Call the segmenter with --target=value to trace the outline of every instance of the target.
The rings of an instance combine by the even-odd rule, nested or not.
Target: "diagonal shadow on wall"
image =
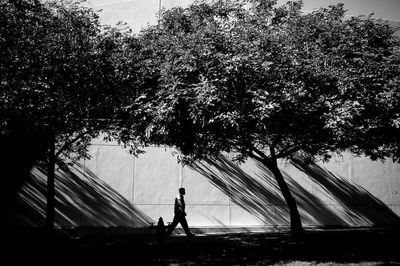
[[[389,209],[386,205],[364,189],[332,173],[318,165],[307,165],[300,162],[290,162],[299,172],[292,176],[282,171],[287,182],[297,201],[302,220],[304,225],[339,226],[384,226],[399,225],[400,218]],[[122,196],[83,165],[77,164],[67,167],[59,162],[60,166],[57,171],[56,191],[57,199],[56,224],[64,226],[123,226],[146,227],[154,221],[136,208],[130,201]],[[267,168],[258,162],[252,161],[250,168],[240,167],[227,158],[221,155],[217,160],[209,160],[197,163],[191,167],[200,173],[225,194],[230,197],[233,202],[253,215],[267,225],[285,226],[289,225],[288,215],[288,209],[272,174]],[[46,203],[46,171],[37,166],[32,172],[32,180],[25,185],[21,193],[21,197],[24,208],[21,214],[25,224],[40,226],[44,224]],[[299,176],[306,180],[311,185],[307,186],[303,182],[299,183]]]
[[[67,167],[64,163],[58,162],[59,167],[56,172],[56,226],[128,226],[140,227],[149,226],[154,221],[138,209],[127,199],[122,196],[83,165],[79,164],[75,164]],[[31,173],[32,177],[30,181],[25,184],[20,194],[22,209],[19,220],[23,220],[23,224],[29,225],[40,226],[44,225],[46,205],[46,171],[38,166]]]
[[[331,196],[333,200],[337,202],[342,207],[338,213],[342,217],[347,217],[353,225],[380,226],[387,226],[400,225],[400,217],[395,214],[386,204],[375,197],[372,194],[362,187],[356,184],[350,182],[341,176],[335,175],[331,172],[316,164],[305,164],[298,160],[292,160],[292,165],[305,174],[324,191]]]
[[[316,190],[312,187],[307,189],[284,171],[282,172],[293,194],[297,201],[303,224],[325,226],[332,225],[339,226],[373,226],[398,225],[400,218],[390,210],[387,206],[365,190],[331,173],[317,165],[308,167],[293,163],[295,167],[305,174],[308,179],[319,189],[325,191],[325,199],[312,192]],[[251,172],[243,169],[222,155],[216,160],[208,160],[194,164],[191,167],[207,178],[215,186],[231,198],[233,202],[255,216],[265,224],[270,225],[285,226],[289,225],[289,216],[288,209],[272,174],[265,166],[253,160],[255,170]],[[326,197],[330,197],[331,204],[327,204]]]

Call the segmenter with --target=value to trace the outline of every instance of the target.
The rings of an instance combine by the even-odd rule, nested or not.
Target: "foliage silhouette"
[[[394,30],[385,22],[369,17],[345,18],[345,10],[342,4],[334,5],[306,14],[301,13],[302,1],[290,2],[278,7],[275,0],[221,1],[199,1],[186,8],[174,8],[163,12],[159,25],[144,29],[138,37],[141,41],[144,66],[153,83],[144,87],[135,102],[125,108],[131,120],[120,127],[122,141],[132,140],[134,148],[139,144],[150,144],[174,146],[183,154],[182,161],[188,163],[209,157],[217,157],[220,152],[233,153],[239,162],[251,157],[263,164],[273,173],[288,208],[293,235],[302,235],[302,223],[295,198],[277,164],[278,159],[300,156],[312,160],[320,156],[328,160],[332,153],[347,150],[360,154],[366,154],[373,159],[389,156],[398,160],[399,126],[399,38],[394,36]]]

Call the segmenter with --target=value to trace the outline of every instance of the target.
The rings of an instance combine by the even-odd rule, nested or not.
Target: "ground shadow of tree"
[[[56,172],[56,226],[99,226],[112,227],[119,226],[142,227],[147,227],[154,221],[142,212],[137,209],[130,201],[122,196],[109,185],[100,179],[86,167],[80,164],[76,164],[68,166],[62,162],[58,162],[58,168]],[[20,213],[20,219],[24,224],[40,226],[44,224],[46,205],[46,171],[38,165],[31,172],[32,177],[24,186],[20,194],[22,210]]]
[[[399,217],[390,210],[387,206],[365,190],[354,184],[350,183],[343,178],[335,175],[317,165],[302,165],[298,162],[291,162],[295,167],[305,174],[316,186],[325,191],[325,195],[329,197],[334,201],[334,205],[330,205],[317,195],[304,187],[284,171],[282,171],[294,196],[297,201],[302,220],[304,225],[332,226],[378,226],[399,225]],[[217,160],[206,160],[190,166],[207,178],[215,186],[231,198],[233,202],[255,216],[266,225],[289,226],[289,213],[285,201],[281,195],[277,184],[271,172],[260,163],[253,161],[256,170],[251,173],[244,170],[226,157],[221,155]]]

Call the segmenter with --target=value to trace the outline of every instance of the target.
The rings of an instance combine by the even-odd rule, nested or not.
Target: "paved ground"
[[[7,265],[27,264],[58,265],[62,264],[67,265],[400,265],[400,230],[360,229],[362,230],[308,230],[302,240],[293,240],[288,232],[272,233],[253,233],[207,234],[197,235],[193,240],[180,235],[171,237],[162,244],[157,244],[154,234],[117,236],[99,236],[93,235],[75,236],[58,232],[46,235],[42,233],[30,234],[18,232],[4,239],[7,243],[6,254],[1,258],[7,258],[14,262]]]

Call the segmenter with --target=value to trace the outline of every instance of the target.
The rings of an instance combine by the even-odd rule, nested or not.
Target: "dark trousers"
[[[184,230],[187,236],[188,234],[188,236],[192,235],[188,227],[188,224],[184,214],[175,214],[175,215],[172,222],[169,226],[166,235],[168,236],[170,235],[177,225],[179,223],[180,223]]]

